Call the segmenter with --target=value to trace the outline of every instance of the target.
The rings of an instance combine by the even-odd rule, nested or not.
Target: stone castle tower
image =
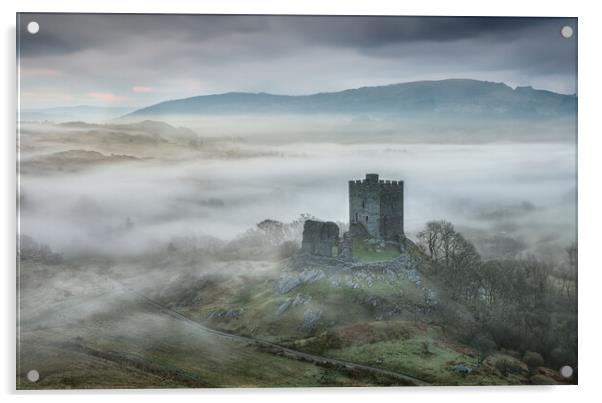
[[[374,238],[392,241],[398,241],[404,235],[403,204],[403,194],[404,190],[403,181],[379,180],[379,174],[366,174],[366,179],[349,181],[349,201],[350,225],[352,233],[359,235],[363,234]]]

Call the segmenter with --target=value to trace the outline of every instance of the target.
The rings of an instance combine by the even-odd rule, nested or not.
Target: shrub
[[[509,359],[504,358],[499,360],[495,363],[495,367],[504,377],[510,374],[520,374],[523,370],[519,364]]]
[[[424,356],[428,356],[432,354],[433,354],[430,350],[430,343],[427,341],[422,341],[421,344],[421,354]]]
[[[477,364],[481,365],[485,358],[492,352],[496,350],[496,344],[488,334],[476,334],[472,339],[470,343],[471,347],[475,349],[477,353]]]
[[[523,357],[523,361],[527,364],[530,369],[534,368],[539,367],[544,365],[544,361],[540,353],[534,352],[526,351]]]

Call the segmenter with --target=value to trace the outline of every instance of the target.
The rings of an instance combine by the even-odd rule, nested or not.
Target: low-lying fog
[[[267,218],[289,222],[305,212],[324,220],[348,221],[348,179],[362,179],[367,172],[380,173],[381,179],[405,180],[405,230],[411,237],[431,219],[447,219],[474,241],[487,256],[486,245],[493,238],[507,238],[522,244],[519,252],[549,258],[561,257],[565,247],[576,240],[576,146],[570,142],[483,144],[378,144],[374,143],[346,144],[324,142],[263,144],[242,141],[228,144],[231,152],[173,158],[172,150],[169,159],[154,158],[98,165],[66,173],[25,173],[20,177],[21,201],[20,231],[62,253],[69,254],[84,250],[95,250],[114,254],[141,253],[159,242],[167,242],[174,237],[206,235],[229,240]],[[32,148],[30,152],[40,153],[40,148]],[[26,152],[20,158],[27,160]]]

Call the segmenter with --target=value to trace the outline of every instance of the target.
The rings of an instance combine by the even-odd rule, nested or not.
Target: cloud
[[[567,23],[576,26],[576,20],[567,18],[479,17],[422,17],[368,16],[280,16],[258,15],[253,16],[221,15],[159,15],[63,14],[20,14],[25,22],[21,24],[22,42],[20,48],[23,53],[40,52],[42,46],[47,53],[70,53],[87,49],[107,48],[117,48],[140,39],[147,40],[151,43],[162,38],[172,42],[217,42],[243,36],[253,40],[267,35],[277,39],[294,39],[298,44],[309,43],[319,46],[327,44],[336,47],[371,48],[399,42],[425,41],[448,42],[462,39],[485,40],[492,42],[510,41],[518,38],[525,39],[529,36],[539,36],[550,27],[559,32],[560,26]],[[36,35],[26,35],[26,22],[34,19],[41,24],[42,30]]]
[[[101,82],[107,93],[130,93],[129,101],[140,105],[197,95],[235,91],[269,92],[283,94],[304,94],[425,79],[472,78],[506,83],[512,86],[532,85],[557,92],[572,93],[576,92],[576,72],[577,38],[565,39],[560,36],[560,26],[572,25],[577,33],[577,19],[564,18],[410,17],[169,15],[51,14],[20,14],[19,53],[24,68],[44,67],[65,73],[55,77],[29,77],[24,82],[31,91],[34,85],[48,85],[51,79],[63,86],[82,93],[93,92]],[[28,35],[24,27],[33,18],[41,24],[40,33]],[[133,82],[153,84],[162,91],[135,91],[148,85],[131,86]],[[201,83],[193,87],[186,85],[187,80]]]
[[[46,90],[41,90],[37,91],[21,91],[20,94],[21,98],[30,99],[42,100],[52,102],[67,102],[72,100],[75,98],[72,94],[60,91]]]
[[[147,93],[154,92],[154,88],[150,86],[134,86],[132,89],[133,92],[138,93]]]
[[[97,100],[110,103],[123,101],[128,99],[128,97],[126,96],[121,96],[108,92],[91,92],[86,95]]]
[[[23,77],[55,77],[63,73],[55,69],[43,68],[25,68],[21,67],[19,71],[22,78]]]

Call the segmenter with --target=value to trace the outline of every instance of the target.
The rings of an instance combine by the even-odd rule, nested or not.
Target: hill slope
[[[565,95],[543,90],[536,90],[531,87],[520,87],[513,89],[505,84],[465,79],[450,79],[437,81],[422,81],[346,90],[342,91],[300,96],[277,95],[265,93],[254,93],[234,92],[222,94],[201,96],[163,102],[131,112],[127,117],[174,115],[249,114],[382,114],[387,115],[412,116],[417,114],[462,115],[486,117],[520,117],[529,118],[570,116],[576,112],[577,100],[576,95]]]

